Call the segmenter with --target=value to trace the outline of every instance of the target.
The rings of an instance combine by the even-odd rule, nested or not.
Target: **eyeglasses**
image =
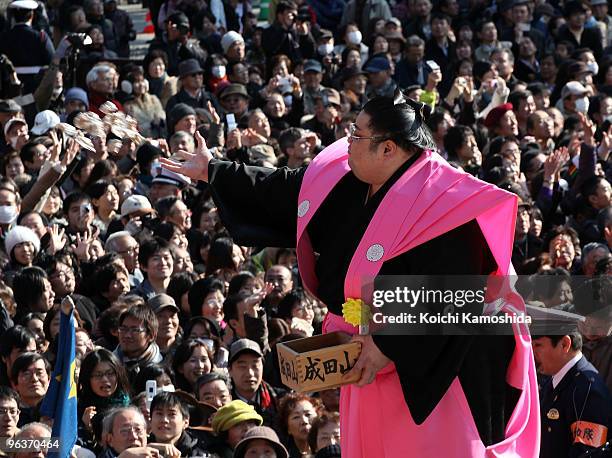
[[[20,414],[20,410],[17,408],[0,408],[0,416],[4,416],[8,415],[10,417],[16,417]]]
[[[134,254],[139,251],[139,247],[137,246],[133,246],[135,247],[130,247],[125,250],[121,251],[117,251],[117,253],[121,255],[128,254]]]
[[[107,378],[109,379],[116,378],[116,372],[112,370],[107,370],[109,371],[101,372],[96,372],[92,373],[92,378],[98,379],[100,380],[106,377]]]
[[[33,371],[27,370],[19,373],[19,378],[21,378],[27,380],[32,380],[35,376],[39,379],[41,379],[47,375],[46,371],[42,369],[41,369]]]
[[[357,127],[355,123],[351,123],[349,126],[349,138],[354,141],[369,139],[372,140],[370,139],[384,138],[384,136],[356,136],[355,133],[357,129]]]
[[[124,334],[136,334],[145,332],[147,330],[143,327],[130,327],[120,326],[118,329],[119,333]]]
[[[134,432],[138,435],[142,435],[145,431],[145,430],[144,426],[140,425],[128,425],[130,426],[125,426],[119,429],[119,433],[123,436],[127,436],[130,432]]]

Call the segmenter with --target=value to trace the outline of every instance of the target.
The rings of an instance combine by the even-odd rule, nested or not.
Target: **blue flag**
[[[57,439],[59,443],[59,449],[50,449],[47,456],[51,458],[68,458],[77,439],[77,388],[75,380],[75,323],[72,311],[69,316],[61,311],[59,341],[57,349],[57,358],[48,391],[42,403],[40,411],[42,416],[46,416],[53,419],[52,437]]]

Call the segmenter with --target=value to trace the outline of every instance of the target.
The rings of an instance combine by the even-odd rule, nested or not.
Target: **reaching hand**
[[[51,151],[50,158],[49,156],[49,161],[54,162],[55,162],[59,159],[61,148],[61,144],[56,133],[53,129],[49,131],[49,136],[52,140],[53,143],[50,149]]]
[[[82,237],[78,232],[76,236],[76,244],[73,245],[73,251],[79,260],[83,261],[88,262],[90,258],[89,249],[94,240],[98,237],[99,232],[99,228],[96,227],[93,231],[85,231]]]
[[[612,133],[603,131],[603,136],[598,151],[599,158],[604,161],[608,159],[610,152],[612,149]]]
[[[581,113],[577,113],[584,131],[583,142],[590,146],[594,146],[594,136],[596,128],[594,124],[585,114]]]
[[[67,141],[67,149],[61,162],[61,165],[66,167],[71,164],[76,157],[80,150],[80,145],[72,138]]]
[[[209,162],[213,157],[207,146],[205,141],[201,134],[196,131],[195,136],[197,144],[194,154],[186,151],[179,150],[176,154],[185,159],[185,162],[179,162],[171,159],[161,158],[160,161],[163,167],[171,171],[179,173],[196,180],[208,182],[208,166]]]
[[[59,225],[54,225],[47,229],[47,231],[50,235],[50,241],[48,251],[52,255],[63,249],[66,243],[65,233],[65,229],[60,229]]]
[[[216,110],[212,104],[210,100],[207,103],[207,108],[211,115],[213,124],[218,125],[221,123],[221,119]]]
[[[544,178],[552,181],[561,170],[565,164],[569,159],[569,153],[567,147],[563,147],[557,149],[551,154],[547,157],[544,163]]]

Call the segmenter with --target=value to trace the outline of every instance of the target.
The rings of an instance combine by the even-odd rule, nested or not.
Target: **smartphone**
[[[147,380],[146,383],[146,402],[147,410],[150,410],[150,406],[153,399],[157,393],[157,384],[156,380]]]
[[[426,65],[429,67],[432,72],[440,70],[440,66],[433,60],[428,60],[427,62],[426,60]]]
[[[80,212],[82,217],[84,217],[86,216],[93,210],[91,204],[89,203],[83,203],[80,207]]]
[[[230,113],[226,115],[226,121],[228,129],[228,133],[236,129],[237,127],[237,125],[234,114]]]
[[[531,25],[528,23],[521,23],[520,22],[519,27],[522,32],[529,32],[531,29]]]
[[[291,83],[288,77],[283,77],[279,78],[279,86],[291,86]]]

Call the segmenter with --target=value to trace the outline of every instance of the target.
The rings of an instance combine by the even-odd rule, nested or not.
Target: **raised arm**
[[[297,202],[303,175],[305,169],[292,170],[287,168],[275,169],[251,166],[214,159],[201,135],[196,131],[197,146],[195,153],[178,152],[186,161],[181,163],[170,159],[161,159],[162,165],[168,169],[208,183],[214,200],[219,210],[219,214],[224,224],[238,244],[249,246],[269,246],[294,247],[296,235]]]

